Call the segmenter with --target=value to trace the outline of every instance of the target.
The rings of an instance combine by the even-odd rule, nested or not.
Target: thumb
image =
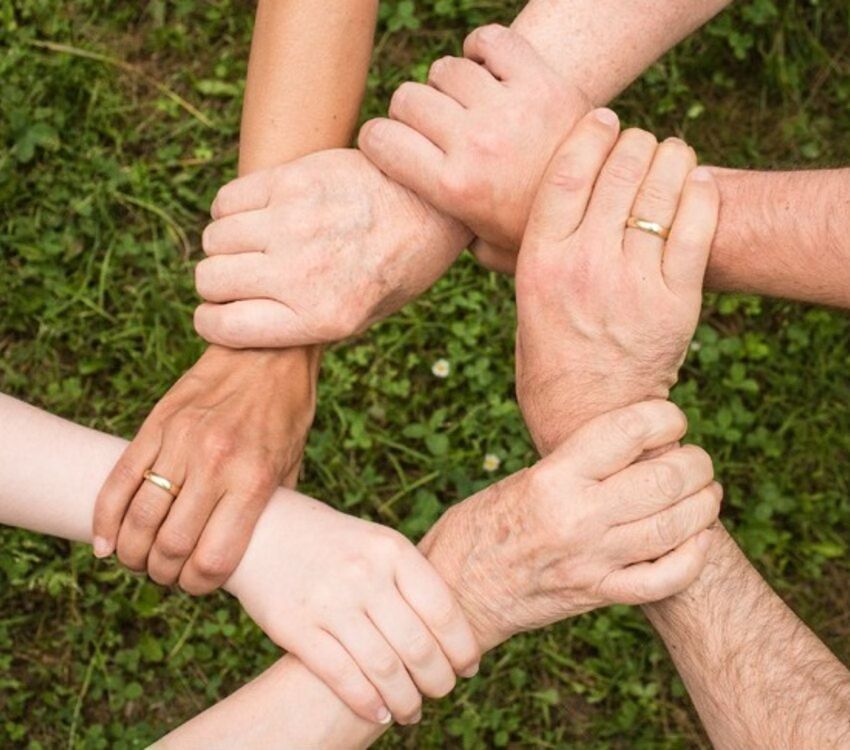
[[[592,111],[580,120],[558,148],[550,162],[537,193],[530,215],[527,233],[540,239],[557,240],[567,239],[578,227],[583,218],[597,177],[619,135],[619,119],[612,110],[603,108]]]

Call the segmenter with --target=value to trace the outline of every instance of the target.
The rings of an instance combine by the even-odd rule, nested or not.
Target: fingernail
[[[473,677],[479,672],[480,664],[476,664],[459,673],[460,676],[468,679]]]
[[[665,141],[666,143],[675,144],[688,145],[681,138],[674,136],[669,136]]]
[[[112,546],[108,540],[104,537],[96,536],[93,541],[93,547],[94,555],[99,558],[103,558],[109,556],[112,552]]]
[[[389,725],[392,721],[392,716],[389,710],[385,707],[381,707],[378,711],[376,715],[378,723],[384,725]]]
[[[594,111],[594,117],[602,123],[608,126],[613,126],[619,123],[618,115],[612,110],[608,108],[599,108]]]
[[[691,176],[691,180],[698,182],[709,182],[713,180],[713,176],[708,168],[704,167],[698,167],[692,171]]]
[[[417,724],[421,721],[422,717],[422,714],[421,709],[413,718],[410,723],[413,724]]]

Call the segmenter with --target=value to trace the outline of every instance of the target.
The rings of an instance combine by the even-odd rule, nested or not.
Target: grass
[[[202,350],[191,329],[192,270],[208,205],[217,187],[234,174],[239,111],[251,25],[250,4],[229,0],[128,3],[100,0],[0,0],[0,301],[0,389],[87,425],[130,436],[158,397]],[[850,660],[850,503],[848,499],[850,326],[843,314],[754,298],[707,295],[704,319],[675,397],[691,415],[692,439],[712,451],[727,489],[724,519],[764,574],[846,663]],[[196,601],[161,589],[92,558],[86,548],[5,528],[0,535],[0,746],[11,748],[138,748],[230,692],[276,658],[277,651],[223,594]],[[356,341],[333,349],[326,359],[317,422],[309,443],[304,490],[343,509],[419,534],[451,503],[534,458],[513,397],[511,284],[464,260],[424,298]],[[616,104],[626,122],[687,138],[708,162],[759,168],[836,165],[850,163],[850,11],[839,0],[757,0],[739,4],[651,68]],[[381,748],[554,748],[584,750],[708,748],[707,742],[665,652],[638,612],[615,607],[512,641],[485,660],[481,674],[443,701],[428,706],[421,727],[389,733]],[[385,1],[363,116],[379,113],[400,80],[422,76],[434,55],[458,52],[466,30],[480,22],[510,18],[519,3],[484,0]],[[435,380],[430,365],[444,356],[452,365],[450,378]],[[494,476],[481,469],[486,452],[503,458]]]

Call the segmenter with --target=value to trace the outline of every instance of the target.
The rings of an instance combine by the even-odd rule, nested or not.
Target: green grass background
[[[252,17],[251,3],[226,0],[131,3],[103,0],[0,0],[0,389],[84,424],[130,436],[159,396],[194,361],[203,347],[191,331],[192,269],[211,197],[235,171],[237,132]],[[89,549],[5,528],[0,531],[0,748],[139,748],[236,688],[275,659],[278,652],[226,595],[197,600],[165,591],[90,556]],[[763,573],[846,663],[850,658],[849,521],[848,321],[843,314],[755,298],[707,295],[704,318],[675,396],[691,416],[691,439],[711,450],[727,490],[724,518]],[[303,489],[343,509],[420,535],[449,503],[534,460],[513,396],[512,285],[464,260],[424,298],[358,340],[335,348],[326,358],[317,421],[309,443]],[[687,138],[707,162],[760,168],[833,165],[850,162],[850,9],[844,0],[757,0],[738,4],[649,70],[616,104],[626,122]],[[613,607],[513,641],[486,658],[479,676],[428,708],[420,727],[390,732],[381,748],[569,748],[578,750],[707,748],[707,743],[665,651],[637,611]],[[410,77],[422,79],[435,55],[459,52],[463,35],[478,23],[512,17],[520,3],[485,0],[384,1],[364,116],[381,113],[395,85]],[[437,381],[429,368],[443,356],[452,363],[451,377]],[[481,469],[484,453],[498,453],[504,464],[494,476]]]

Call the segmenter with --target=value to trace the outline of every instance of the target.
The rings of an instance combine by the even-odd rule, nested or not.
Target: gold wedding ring
[[[148,481],[167,492],[175,498],[178,496],[181,490],[181,486],[158,474],[150,470],[145,470],[143,474],[144,480]]]
[[[670,230],[655,222],[639,218],[635,216],[630,216],[626,223],[627,228],[631,228],[651,234],[665,240],[669,237]]]

